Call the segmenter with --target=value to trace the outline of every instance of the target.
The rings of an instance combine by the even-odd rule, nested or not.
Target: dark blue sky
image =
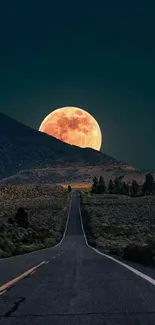
[[[0,111],[34,128],[38,128],[44,117],[54,109],[67,105],[77,106],[85,109],[95,117],[100,125],[104,140],[104,146],[102,150],[118,159],[122,159],[138,168],[145,168],[155,171],[155,152],[154,148],[155,138],[155,20],[155,2],[151,0],[120,0],[96,1],[30,0],[4,0],[0,5]]]

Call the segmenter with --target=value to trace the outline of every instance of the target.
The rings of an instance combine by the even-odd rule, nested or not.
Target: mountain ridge
[[[0,113],[0,179],[11,176],[16,173],[26,169],[39,168],[43,168],[51,166],[66,166],[71,164],[86,165],[92,166],[96,165],[125,167],[131,167],[126,163],[118,160],[99,151],[97,151],[91,148],[82,148],[65,143],[53,137],[32,128],[4,114]]]

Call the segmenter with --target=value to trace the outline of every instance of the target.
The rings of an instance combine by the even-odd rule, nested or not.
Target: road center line
[[[47,262],[45,261],[44,261],[39,264],[33,267],[17,277],[6,283],[0,287],[0,295],[1,295],[7,291],[5,290],[7,290],[16,283],[20,280],[26,277],[36,271],[36,269],[37,269],[42,266]]]
[[[7,290],[3,290],[5,291],[0,292],[0,296],[4,294],[4,292],[5,294]]]

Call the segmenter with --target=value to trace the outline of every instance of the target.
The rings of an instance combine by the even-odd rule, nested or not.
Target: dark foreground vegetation
[[[105,185],[106,184],[98,181],[98,190],[94,195],[94,189],[90,191],[83,191],[81,195],[81,207],[85,231],[90,245],[99,249],[108,254],[123,256],[123,258],[144,264],[155,264],[155,204],[154,185],[150,176],[146,176],[146,180],[137,194],[133,196],[132,188],[130,188],[130,194],[116,194],[110,192]],[[104,184],[104,190],[106,187],[106,194],[99,194],[99,188],[101,188],[101,183]]]
[[[56,245],[61,239],[65,228],[68,208],[70,198],[70,194],[67,190],[57,186],[47,185],[21,185],[19,186],[13,185],[11,186],[1,186],[0,189],[0,257],[8,257],[14,255],[22,254],[48,247]]]

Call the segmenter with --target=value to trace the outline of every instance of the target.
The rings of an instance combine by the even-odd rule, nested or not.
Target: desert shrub
[[[5,258],[13,256],[12,255],[10,252],[2,251],[4,250],[0,249],[0,258]]]
[[[20,227],[19,228],[16,224],[16,226],[14,226],[10,232],[9,234],[7,231],[7,234],[15,244],[19,243],[24,241],[24,240],[28,234],[27,229]]]
[[[34,230],[32,228],[28,228],[27,231],[27,233],[26,233],[21,241],[23,242],[21,243],[27,244],[31,244],[37,241],[39,237],[39,233],[38,233]]]
[[[10,217],[8,219],[8,223],[12,224],[16,223],[15,222],[14,218]]]
[[[6,231],[7,227],[6,223],[2,223],[0,226],[0,233],[4,233]]]
[[[11,255],[14,250],[15,250],[15,246],[14,245],[10,239],[6,237],[5,233],[4,235],[1,235],[0,240],[0,249],[5,252],[9,253]]]
[[[115,247],[116,248],[111,248],[109,252],[111,255],[120,255],[121,251],[120,253],[120,249]]]
[[[58,231],[55,231],[55,236],[56,242],[59,242],[62,238],[62,233]]]
[[[46,237],[47,239],[50,235],[50,234],[49,230],[44,231],[46,230],[42,231],[38,231],[37,233],[33,238],[35,242],[45,244],[45,243]],[[54,234],[55,236],[55,231]]]
[[[89,245],[93,247],[94,247],[98,246],[96,245],[96,241],[95,238],[89,237],[87,239]]]
[[[151,245],[147,244],[145,244],[141,245],[137,243],[133,243],[128,245],[124,248],[124,256],[122,256],[126,259],[134,261],[134,262],[147,263],[151,262],[153,259],[154,253]]]
[[[105,195],[93,195],[82,192],[81,195],[81,209],[85,232],[89,241],[91,237],[96,243],[96,247],[109,254],[119,255],[133,261],[146,264],[148,263],[154,264],[155,250],[155,217],[154,213],[155,209],[155,196],[149,196],[141,198],[137,197],[132,198],[125,195],[103,194]],[[132,251],[126,246],[132,243],[137,244],[140,244]],[[143,245],[144,243],[149,245]]]
[[[56,244],[56,239],[52,237],[48,237],[46,238],[45,239],[45,243],[46,247],[49,247],[57,245]]]
[[[37,250],[45,248],[46,247],[42,244],[38,243],[34,243],[29,245],[23,245],[25,244],[17,246],[14,253],[17,255],[29,253]]]
[[[65,228],[68,212],[69,203],[71,194],[67,190],[57,186],[35,185],[27,186],[5,186],[4,191],[0,195],[3,199],[1,201],[1,209],[0,217],[2,220],[0,226],[0,257],[4,257],[31,252],[31,251],[48,247],[53,246],[61,240]]]
[[[4,254],[4,252],[0,247],[0,258],[3,258]]]

